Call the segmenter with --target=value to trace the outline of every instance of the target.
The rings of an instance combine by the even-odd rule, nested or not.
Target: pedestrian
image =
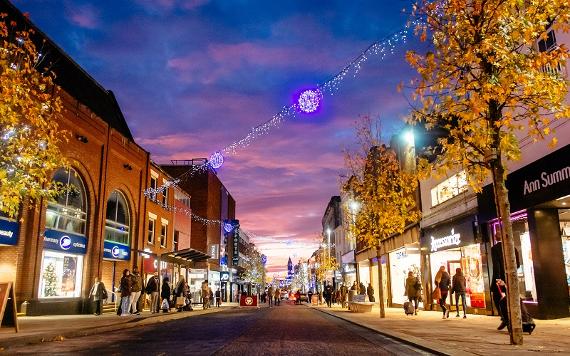
[[[493,264],[493,276],[491,286],[493,300],[496,307],[501,318],[501,322],[497,329],[498,330],[504,329],[509,323],[508,309],[507,300],[508,300],[507,295],[505,272],[502,243],[500,240],[500,235],[495,237],[498,241],[491,249],[492,260]],[[518,250],[515,247],[515,256],[517,269],[520,268],[520,262]]]
[[[446,306],[446,301],[448,294],[451,282],[451,278],[448,272],[446,271],[445,266],[441,266],[435,277],[435,283],[436,287],[440,289],[441,296],[439,300],[439,304],[442,310],[443,315],[442,319],[449,318],[449,311]]]
[[[212,303],[214,300],[214,295],[212,290],[208,285],[208,289],[209,301],[208,308],[210,308],[212,304]]]
[[[341,287],[341,307],[344,308],[347,306],[348,289],[346,285],[343,284]]]
[[[313,292],[311,288],[308,293],[308,303],[311,304],[312,304],[312,300]]]
[[[275,302],[275,306],[279,306],[280,305],[280,301],[281,297],[280,298],[281,290],[279,287],[277,287],[274,294]]]
[[[170,308],[171,286],[170,288],[169,277],[165,276],[163,279],[161,290],[161,294],[160,294],[162,302],[161,303],[161,308],[164,313],[169,312]]]
[[[408,298],[409,302],[414,304],[414,315],[417,315],[419,298],[418,297],[421,292],[421,283],[418,277],[414,275],[413,271],[409,271],[405,283],[405,294]]]
[[[332,287],[330,284],[325,286],[323,294],[324,297],[328,307],[332,307],[332,294],[333,292]]]
[[[360,295],[365,295],[366,293],[366,288],[363,282],[360,282],[358,291]]]
[[[138,309],[138,301],[140,297],[142,288],[142,280],[137,267],[135,266],[132,273],[130,274],[132,282],[131,297],[131,304],[129,310],[133,314],[141,315]]]
[[[366,292],[368,296],[369,301],[371,302],[375,302],[374,291],[374,290],[371,284],[369,282],[367,287]]]
[[[181,276],[176,286],[174,292],[174,296],[175,306],[180,313],[183,309],[186,303],[185,292],[185,277]]]
[[[267,291],[268,299],[267,297],[268,302],[268,306],[271,307],[272,307],[273,301],[273,297],[274,293],[272,285],[271,287],[270,285]]]
[[[350,290],[357,291],[358,287],[356,281],[354,281],[352,286],[351,286]]]
[[[89,296],[93,299],[95,310],[94,315],[102,315],[102,308],[103,300],[106,300],[108,297],[108,293],[102,281],[101,283],[97,276],[94,281],[94,285],[91,288]]]
[[[221,292],[219,288],[218,288],[215,293],[216,307],[218,307],[218,309],[221,305]]]
[[[201,294],[203,305],[203,309],[207,309],[209,306],[209,291],[208,280],[204,280],[206,281],[202,282],[201,289]]]
[[[132,279],[130,276],[130,272],[128,269],[124,269],[122,277],[120,281],[121,299],[121,316],[129,316],[129,309],[131,304],[132,286]]]
[[[453,277],[452,282],[451,294],[455,293],[455,297],[456,309],[457,312],[456,317],[460,317],[459,308],[459,299],[461,298],[463,309],[463,318],[466,319],[466,280],[462,272],[461,268],[456,268],[456,273]]]
[[[158,297],[159,293],[159,281],[158,277],[155,273],[148,281],[146,286],[145,291],[150,297],[150,309],[151,313],[157,313],[159,310],[159,301]]]

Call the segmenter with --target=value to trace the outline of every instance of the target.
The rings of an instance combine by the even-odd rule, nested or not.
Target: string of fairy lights
[[[394,54],[397,47],[407,43],[410,33],[419,23],[411,22],[404,27],[381,40],[375,42],[370,45],[331,78],[322,83],[310,88],[302,90],[296,96],[293,104],[285,106],[268,120],[252,128],[245,136],[215,152],[204,163],[190,165],[187,171],[173,180],[168,180],[160,186],[145,189],[144,194],[150,198],[162,193],[170,187],[176,186],[197,173],[203,173],[211,169],[217,170],[222,167],[225,157],[236,155],[238,151],[247,147],[256,139],[267,134],[287,120],[295,118],[298,114],[307,115],[318,113],[322,105],[325,94],[332,96],[339,91],[341,85],[348,76],[356,77],[370,57],[377,56],[381,62],[388,56]],[[163,207],[188,216],[195,221],[208,225],[223,224],[223,221],[204,218],[195,214],[191,210],[172,206],[164,205]]]

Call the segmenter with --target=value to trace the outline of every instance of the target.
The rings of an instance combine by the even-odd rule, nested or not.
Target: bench
[[[348,303],[348,308],[350,312],[359,313],[371,312],[373,307],[375,303],[371,302],[357,302],[353,301]]]

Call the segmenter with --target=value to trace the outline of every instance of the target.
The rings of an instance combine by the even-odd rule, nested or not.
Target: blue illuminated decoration
[[[261,255],[261,261],[263,265],[266,265],[267,261],[267,256],[265,255]]]
[[[224,163],[224,159],[221,153],[220,152],[216,152],[211,155],[209,160],[209,164],[212,168],[216,169],[220,168],[223,164]]]
[[[307,89],[302,91],[298,97],[296,105],[301,112],[308,114],[317,112],[321,105],[323,97],[322,93],[319,89],[313,88],[315,89]]]
[[[230,233],[233,229],[233,224],[226,222],[224,222],[224,230],[226,233]]]

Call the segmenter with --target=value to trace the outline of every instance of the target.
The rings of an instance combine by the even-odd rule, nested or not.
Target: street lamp
[[[327,233],[327,240],[328,256],[330,262],[331,253],[330,246],[330,239],[331,229],[327,227],[326,231]]]

